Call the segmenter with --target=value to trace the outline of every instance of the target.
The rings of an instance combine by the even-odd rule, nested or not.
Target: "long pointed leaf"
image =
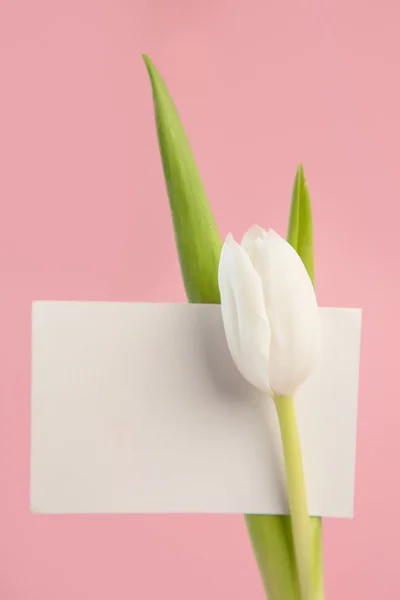
[[[190,145],[177,111],[164,82],[151,60],[144,54],[144,59],[151,82],[158,139],[174,228],[175,236],[184,284],[189,301],[195,303],[220,303],[220,298],[217,277],[218,265],[222,243]]]
[[[303,165],[300,165],[297,170],[293,188],[292,199],[287,237],[288,241],[298,253],[306,268],[313,283],[315,283],[314,262],[313,231],[312,211],[310,195],[307,182],[304,173]],[[322,518],[317,517],[310,517],[311,521],[313,542],[313,586],[316,600],[324,600],[323,562]]]

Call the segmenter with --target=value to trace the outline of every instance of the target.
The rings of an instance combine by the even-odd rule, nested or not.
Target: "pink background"
[[[398,363],[400,333],[399,222],[400,57],[399,6],[395,0],[368,3],[357,0],[317,0],[266,2],[259,0],[0,0],[0,600],[96,600],[145,598],[263,600],[262,589],[241,516],[97,516],[71,517],[31,516],[29,506],[30,309],[33,299],[149,300],[184,301],[156,141],[149,84],[140,53],[148,52],[168,83],[189,134],[223,235],[230,230],[238,236],[255,221],[285,233],[292,183],[297,163],[303,160],[314,203],[318,295],[321,304],[364,307],[355,520],[325,522],[326,600],[400,596],[397,555],[400,525]]]

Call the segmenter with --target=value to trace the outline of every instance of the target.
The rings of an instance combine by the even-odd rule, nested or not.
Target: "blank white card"
[[[38,513],[243,513],[288,514],[280,434],[272,401],[251,387],[236,370],[227,348],[219,305],[76,302],[35,302],[33,306],[31,440],[31,509]],[[321,308],[323,349],[318,368],[295,397],[301,441],[310,513],[317,516],[351,517],[353,513],[358,382],[361,318],[360,309]]]

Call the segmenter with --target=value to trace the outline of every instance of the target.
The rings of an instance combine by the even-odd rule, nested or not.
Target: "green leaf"
[[[311,200],[307,182],[304,173],[303,165],[299,165],[296,175],[293,188],[291,208],[290,213],[287,240],[297,252],[302,260],[314,285],[315,282],[314,263],[313,228]],[[322,518],[317,517],[310,517],[311,522],[313,545],[313,585],[316,600],[324,600],[323,562]]]
[[[143,55],[151,83],[159,146],[171,212],[183,280],[189,302],[196,303],[220,303],[220,296],[217,277],[218,266],[222,243],[190,145],[177,111],[166,86],[155,66],[147,56]]]
[[[292,195],[292,199],[288,231],[287,236],[287,240],[301,257],[311,279],[314,284],[314,263],[313,234],[312,213],[310,196],[306,179],[305,179],[303,166],[301,164],[297,170]]]
[[[300,595],[294,551],[290,517],[277,515],[253,515],[245,515],[246,524],[253,550],[260,572],[263,584],[268,600],[300,600]]]

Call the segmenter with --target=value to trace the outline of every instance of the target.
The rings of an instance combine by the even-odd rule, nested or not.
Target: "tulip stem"
[[[288,396],[275,396],[274,400],[277,412],[281,434],[284,457],[288,498],[292,529],[293,540],[301,598],[303,600],[312,600],[312,535],[307,503],[306,488],[301,453],[301,446],[296,417],[295,407],[293,398]]]

